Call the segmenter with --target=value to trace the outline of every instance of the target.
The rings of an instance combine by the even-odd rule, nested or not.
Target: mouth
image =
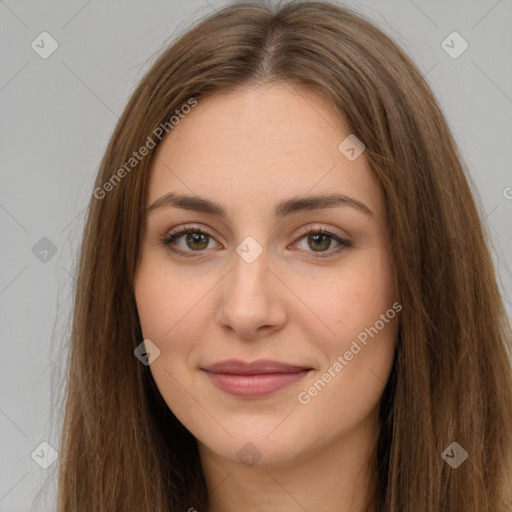
[[[218,389],[233,396],[244,398],[258,398],[268,396],[293,384],[304,378],[314,368],[267,360],[262,360],[248,363],[238,360],[228,360],[205,367],[201,369]]]

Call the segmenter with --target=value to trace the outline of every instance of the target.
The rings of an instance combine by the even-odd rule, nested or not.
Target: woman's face
[[[291,462],[350,438],[353,433],[376,420],[377,405],[390,372],[394,350],[395,306],[383,199],[364,156],[350,138],[340,145],[351,133],[324,98],[307,89],[298,90],[282,84],[255,87],[203,99],[164,139],[156,153],[149,184],[145,236],[135,279],[135,294],[143,336],[157,346],[160,352],[149,367],[160,392],[173,413],[198,440],[202,450],[236,462],[274,465]],[[322,202],[319,198],[337,195],[343,197]],[[244,364],[265,361],[251,370]],[[237,359],[237,364],[211,365]],[[168,238],[185,229],[190,233]]]

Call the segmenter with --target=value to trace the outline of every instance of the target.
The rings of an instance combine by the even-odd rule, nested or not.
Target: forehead
[[[286,197],[304,195],[309,192],[320,193],[338,192],[354,196],[377,207],[379,200],[376,182],[363,154],[352,162],[339,149],[339,144],[351,134],[350,129],[328,100],[313,90],[282,84],[243,88],[229,93],[214,94],[198,100],[198,105],[177,124],[159,146],[153,162],[148,193],[148,204],[169,191],[192,193],[213,198],[233,209],[267,207]]]

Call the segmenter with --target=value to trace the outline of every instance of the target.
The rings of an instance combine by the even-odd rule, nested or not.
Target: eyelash
[[[310,251],[305,252],[312,252],[314,259],[328,258],[338,254],[341,251],[354,245],[349,241],[340,237],[331,231],[325,228],[313,228],[309,227],[303,232],[298,240],[299,241],[312,234],[328,235],[330,237],[340,244],[337,248],[332,251],[329,251],[325,256],[322,252],[318,253]],[[211,238],[215,238],[211,234],[195,226],[185,226],[183,229],[175,233],[168,234],[160,238],[161,243],[174,253],[184,257],[197,257],[193,252],[204,252],[204,250],[198,251],[185,251],[173,249],[171,245],[175,240],[186,234],[203,234]]]

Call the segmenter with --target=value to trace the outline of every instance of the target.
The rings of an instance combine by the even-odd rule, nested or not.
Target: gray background
[[[47,448],[38,448],[43,440],[58,449],[60,419],[58,412],[73,286],[73,270],[86,205],[92,191],[92,182],[111,132],[133,88],[149,66],[155,54],[191,21],[225,4],[221,1],[72,1],[0,0],[0,104],[2,165],[0,195],[0,220],[2,244],[0,271],[0,301],[2,328],[2,351],[0,375],[0,511],[54,510],[57,462],[43,470],[30,455],[35,451],[44,459]],[[344,1],[372,19],[407,51],[425,74],[446,115],[482,199],[482,211],[496,246],[495,259],[509,315],[512,310],[510,295],[512,280],[509,267],[512,251],[510,224],[512,207],[512,174],[510,170],[512,122],[512,72],[510,62],[512,51],[512,0],[439,1],[401,0],[371,1]],[[44,30],[50,33],[60,46],[51,56],[44,60],[30,46]],[[446,53],[440,44],[455,30],[470,44],[467,50],[455,60]],[[32,248],[44,237],[50,239],[58,252],[45,255]],[[46,481],[47,486],[37,507],[31,502]]]

